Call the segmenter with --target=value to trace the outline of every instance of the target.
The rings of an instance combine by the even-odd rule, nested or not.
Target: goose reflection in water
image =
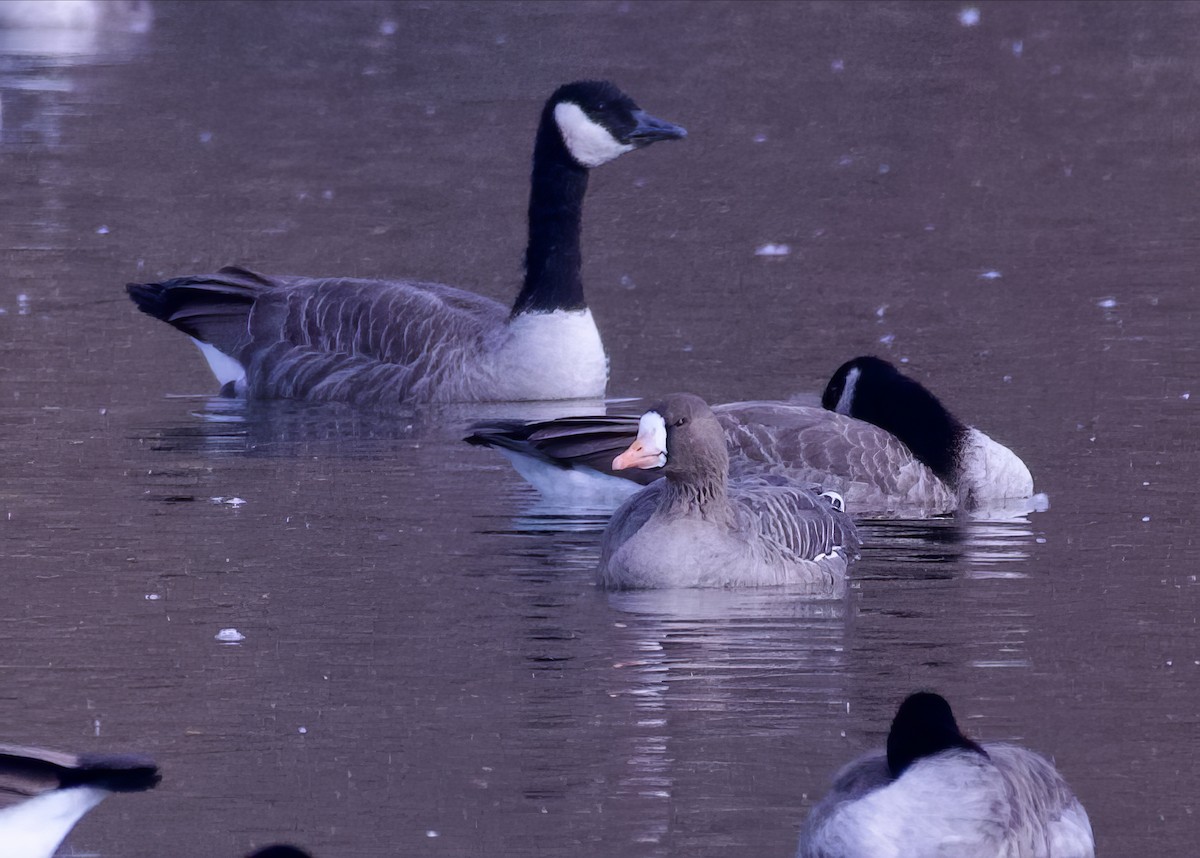
[[[782,588],[742,590],[675,589],[613,592],[605,597],[616,615],[608,695],[629,700],[636,731],[626,742],[626,772],[613,787],[612,800],[636,808],[643,821],[622,836],[633,842],[679,848],[666,842],[673,826],[672,801],[695,788],[693,782],[735,765],[737,760],[708,758],[705,749],[731,733],[771,741],[782,735],[806,735],[823,723],[831,709],[845,706],[845,600],[812,598]],[[761,802],[763,796],[733,794],[727,789],[717,799],[724,810],[743,802]],[[735,778],[721,778],[722,783],[733,784]]]

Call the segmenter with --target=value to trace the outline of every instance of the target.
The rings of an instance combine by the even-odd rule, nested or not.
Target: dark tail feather
[[[276,844],[259,849],[246,857],[249,858],[311,858],[310,853],[296,847],[285,844]]]
[[[262,276],[240,268],[228,267],[213,275],[200,275],[177,278],[159,283],[140,284],[132,283],[126,285],[127,293],[142,312],[168,323],[192,337],[215,346],[227,354],[234,355],[247,337],[247,320],[259,293],[274,284]]]
[[[501,421],[479,423],[472,427],[472,433],[464,439],[470,444],[507,449],[564,469],[583,467],[643,484],[652,482],[662,476],[657,469],[614,472],[611,467],[612,460],[632,443],[637,434],[639,417],[633,416],[599,416],[595,417],[571,417],[532,423]]]
[[[157,766],[151,759],[140,755],[125,754],[121,755],[85,755],[80,757],[78,767],[63,773],[63,787],[89,785],[113,792],[137,792],[151,789],[162,780]]]
[[[171,314],[166,296],[166,284],[144,284],[128,283],[126,287],[128,294],[141,311],[163,321],[168,321]]]
[[[90,785],[113,792],[132,792],[148,790],[156,785],[160,779],[158,768],[152,760],[142,755],[122,754],[92,754],[80,756],[38,748],[0,745],[0,794],[32,796],[53,789]]]

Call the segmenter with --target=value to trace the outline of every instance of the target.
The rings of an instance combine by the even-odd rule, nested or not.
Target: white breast
[[[494,399],[521,400],[600,398],[604,396],[608,371],[607,358],[591,312],[587,309],[580,311],[561,311],[522,314],[512,319],[491,345],[488,372]]]

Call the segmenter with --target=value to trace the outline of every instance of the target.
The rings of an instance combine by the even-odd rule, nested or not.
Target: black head
[[[892,723],[887,742],[887,761],[893,778],[899,777],[911,764],[924,757],[929,757],[950,749],[964,749],[987,755],[980,746],[963,735],[958,726],[948,702],[938,694],[930,692],[916,692],[902,702]]]
[[[312,858],[311,854],[296,847],[284,844],[276,844],[261,848],[247,856],[247,858]]]
[[[822,395],[821,404],[827,410],[834,411],[850,416],[857,416],[853,411],[858,399],[859,384],[866,375],[869,385],[873,379],[877,383],[885,383],[889,380],[905,378],[889,361],[872,356],[859,356],[843,363],[829,379]]]
[[[579,81],[559,87],[546,103],[542,122],[554,121],[568,152],[581,165],[590,169],[612,160],[625,152],[662,140],[679,139],[686,136],[686,129],[652,116],[641,110],[631,98],[609,81]]]
[[[161,775],[155,762],[146,756],[135,754],[86,754],[80,756],[77,767],[64,771],[62,778],[63,786],[88,785],[114,792],[137,792],[152,789],[161,781]]]
[[[957,477],[956,467],[959,445],[967,429],[920,383],[904,375],[886,360],[871,356],[859,356],[845,363],[833,374],[822,395],[822,406],[826,409],[871,423],[893,434],[907,445],[913,454],[945,481],[953,485]]]

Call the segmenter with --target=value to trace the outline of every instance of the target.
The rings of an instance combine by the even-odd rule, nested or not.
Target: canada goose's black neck
[[[961,733],[948,703],[939,695],[929,692],[919,692],[909,696],[900,706],[892,723],[887,742],[887,761],[892,777],[897,778],[911,765],[920,759],[956,748],[976,752],[987,758],[986,751]]]
[[[890,432],[905,443],[917,458],[928,466],[939,478],[952,487],[957,487],[959,476],[958,464],[963,442],[968,431],[967,427],[950,414],[936,397],[918,383],[905,378],[903,382],[911,385],[903,401],[889,407],[875,419],[866,418]]]
[[[871,423],[887,431],[905,443],[917,459],[924,463],[945,483],[956,489],[959,476],[958,463],[962,446],[969,429],[949,412],[936,396],[918,382],[902,374],[886,361],[872,357],[859,357],[847,363],[835,373],[823,399],[825,407]],[[836,405],[846,388],[851,388],[851,406],[848,412]]]
[[[534,147],[528,220],[529,237],[525,257],[525,276],[523,286],[513,305],[512,315],[586,309],[581,272],[581,236],[582,206],[588,183],[588,170],[572,158],[564,143],[554,116],[553,106],[548,104],[542,114]]]

